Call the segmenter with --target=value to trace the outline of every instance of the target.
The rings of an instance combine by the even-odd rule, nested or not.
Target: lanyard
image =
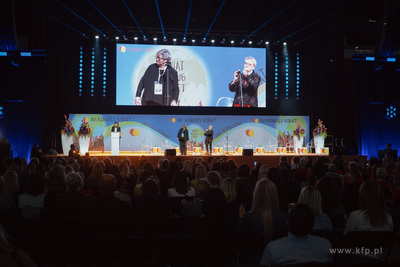
[[[158,81],[160,84],[160,77],[164,75],[165,74],[165,70],[164,69],[162,74],[161,75],[161,70],[159,67]]]

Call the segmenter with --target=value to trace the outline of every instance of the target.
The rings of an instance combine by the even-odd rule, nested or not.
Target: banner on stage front
[[[306,130],[305,140],[309,140],[309,116],[254,116],[250,115],[242,116],[215,115],[159,115],[125,114],[70,114],[70,119],[75,129],[79,129],[82,119],[87,118],[93,133],[89,147],[89,151],[111,151],[111,140],[110,136],[111,128],[118,121],[121,128],[120,151],[128,151],[135,152],[139,151],[152,153],[155,147],[161,151],[178,147],[177,134],[182,125],[186,124],[189,131],[188,151],[195,149],[205,150],[205,137],[204,132],[212,124],[214,133],[213,140],[213,147],[221,147],[221,151],[228,152],[235,152],[238,148],[251,149],[264,148],[263,151],[274,151],[279,147],[289,147],[293,145],[293,132],[296,128],[297,120]]]

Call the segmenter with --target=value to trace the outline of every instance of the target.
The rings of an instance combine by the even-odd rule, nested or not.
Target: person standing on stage
[[[187,147],[186,143],[189,139],[189,133],[187,127],[186,129],[186,124],[183,124],[181,129],[179,131],[177,136],[177,140],[179,140],[180,146],[181,155],[187,155]]]
[[[252,57],[246,57],[245,59],[243,72],[241,74],[240,69],[234,73],[234,77],[233,81],[229,85],[229,89],[231,92],[235,92],[233,103],[233,107],[258,107],[258,89],[261,79],[261,78],[254,70],[257,64],[256,60]]]
[[[135,100],[135,105],[170,106],[177,106],[179,94],[178,77],[177,71],[171,66],[171,60],[172,58],[170,52],[166,49],[160,49],[156,55],[156,63],[150,65],[145,72],[138,85]]]
[[[120,136],[121,139],[121,129],[119,125],[119,122],[115,122],[111,129],[111,132],[119,132]]]
[[[213,129],[212,131],[213,126],[210,125],[208,129],[206,130],[204,134],[205,138],[205,143],[207,154],[211,154],[212,153],[212,149],[213,133]]]

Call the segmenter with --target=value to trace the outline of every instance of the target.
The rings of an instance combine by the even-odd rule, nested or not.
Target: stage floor
[[[158,164],[161,157],[165,157],[172,161],[179,157],[182,161],[191,160],[200,157],[205,160],[210,157],[215,158],[220,158],[229,160],[233,160],[238,164],[246,163],[250,166],[254,166],[258,162],[272,166],[277,166],[280,161],[280,157],[285,156],[287,157],[289,162],[291,162],[292,158],[296,156],[300,157],[308,156],[312,158],[313,164],[319,157],[323,156],[328,157],[331,161],[337,156],[333,155],[322,155],[313,153],[303,154],[290,153],[280,154],[275,152],[260,154],[255,154],[248,156],[234,153],[222,154],[215,154],[209,155],[205,154],[189,154],[186,156],[179,155],[173,156],[166,156],[163,154],[153,154],[144,152],[120,151],[119,156],[112,156],[110,151],[90,151],[81,158],[91,157],[95,157],[102,161],[105,157],[112,157],[116,165],[125,157],[129,158],[134,166],[139,165],[139,160],[142,156],[146,156],[148,160],[154,165]],[[357,157],[362,157],[365,163],[367,160],[367,156],[351,155],[344,155],[342,160],[347,164],[353,159]],[[66,157],[66,155],[57,155]]]

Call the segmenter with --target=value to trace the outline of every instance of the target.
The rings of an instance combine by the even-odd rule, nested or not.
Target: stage
[[[254,166],[255,163],[260,162],[269,166],[278,166],[281,157],[285,155],[288,159],[289,164],[294,156],[296,156],[301,157],[307,156],[311,158],[313,163],[320,157],[328,157],[332,162],[336,155],[322,155],[313,153],[303,154],[290,153],[282,154],[273,152],[260,154],[254,154],[248,156],[234,153],[222,154],[216,154],[208,155],[204,153],[198,154],[189,154],[186,156],[179,155],[173,156],[166,156],[163,154],[154,154],[142,152],[122,151],[121,150],[119,156],[112,156],[110,151],[89,151],[83,158],[90,158],[95,157],[102,161],[107,157],[113,157],[114,164],[118,164],[122,159],[126,157],[130,158],[132,164],[135,166],[139,165],[139,160],[142,156],[146,156],[147,158],[154,166],[158,164],[160,158],[165,157],[171,160],[176,160],[176,158],[180,158],[183,162],[187,160],[191,161],[195,158],[201,157],[205,160],[210,157],[215,158],[219,158],[229,160],[234,160],[238,164],[246,163],[250,166]],[[365,163],[367,159],[367,156],[350,155],[343,155],[343,161],[347,164],[353,159],[360,156]],[[65,155],[57,155],[60,156],[69,157]]]

